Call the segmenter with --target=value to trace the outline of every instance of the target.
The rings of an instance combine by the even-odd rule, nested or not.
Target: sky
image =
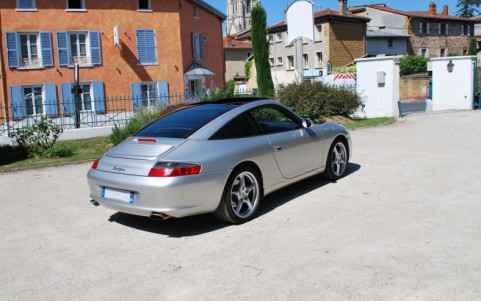
[[[449,14],[454,16],[458,9],[456,6],[457,0],[383,0],[348,0],[348,6],[352,6],[368,4],[385,3],[391,8],[410,11],[428,11],[429,3],[433,1],[437,4],[437,9],[438,13],[442,12],[442,9],[445,4],[449,6]],[[261,3],[267,13],[267,25],[273,25],[283,20],[284,11],[287,7],[287,5],[292,3],[294,0],[261,0]],[[315,3],[314,8],[315,12],[320,4],[320,11],[329,8],[334,10],[338,10],[338,0],[313,0]],[[226,6],[227,0],[203,0],[225,14],[226,12]]]

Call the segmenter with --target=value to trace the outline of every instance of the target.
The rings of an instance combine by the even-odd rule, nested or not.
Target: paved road
[[[208,215],[161,222],[126,215],[89,205],[85,175],[90,165],[86,164],[5,174],[0,174],[0,300],[7,300],[390,300],[481,300],[481,111],[468,111],[408,117],[388,127],[355,130],[353,134],[355,152],[348,176],[334,184],[313,178],[273,194],[264,201],[260,217],[244,225],[230,226],[217,221]]]

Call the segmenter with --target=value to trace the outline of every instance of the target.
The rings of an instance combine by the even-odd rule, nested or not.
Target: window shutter
[[[157,89],[159,96],[159,101],[161,106],[168,106],[169,104],[169,90],[168,83],[167,81],[163,81],[161,82],[157,82]]]
[[[57,43],[58,51],[59,65],[62,66],[67,66],[70,64],[69,60],[70,56],[68,46],[68,36],[67,32],[57,32]]]
[[[438,23],[438,32],[439,36],[441,33],[441,28],[443,25],[444,24]]]
[[[140,109],[141,107],[141,96],[142,98],[141,92],[141,88],[140,83],[132,83],[131,86],[132,97],[133,105],[133,110],[136,111]]]
[[[91,31],[89,32],[90,46],[91,64],[94,65],[99,65],[102,63],[101,58],[100,37],[100,35],[98,31]]]
[[[137,38],[138,60],[138,64],[155,64],[157,60],[156,59],[155,33],[154,30],[137,30]]]
[[[104,83],[101,81],[93,81],[92,84],[93,97],[94,101],[95,111],[97,113],[106,113],[105,106]]]
[[[195,34],[193,33],[191,33],[192,47],[192,55],[195,60],[196,58],[196,43]]]
[[[449,35],[449,24],[445,24],[446,28],[445,29],[446,35]]]
[[[46,109],[46,115],[50,117],[54,116],[58,116],[58,112],[57,97],[56,88],[55,84],[44,84],[45,105]]]
[[[25,105],[23,99],[22,91],[22,87],[20,86],[11,86],[10,89],[10,93],[12,112],[12,118],[16,120],[24,118],[26,115]]]
[[[42,64],[44,67],[47,66],[53,66],[53,59],[52,48],[51,33],[49,32],[40,32],[40,43],[42,59]]]
[[[426,49],[426,58],[430,58],[430,49],[428,49],[430,48]]]
[[[430,32],[430,24],[431,23],[427,22],[427,34],[431,33]]]
[[[35,0],[20,0],[16,3],[18,3],[18,8],[23,9],[31,9],[35,8],[34,1]]]
[[[74,99],[72,92],[72,83],[65,83],[61,84],[62,95],[63,113],[63,114],[67,116],[75,114],[75,110]]]
[[[422,34],[423,32],[423,24],[421,21],[419,24],[419,33]]]
[[[19,51],[17,47],[17,33],[15,32],[6,32],[6,36],[7,56],[8,64],[10,68],[17,68],[20,66],[19,63]]]
[[[204,51],[205,47],[204,46],[206,38],[205,36],[201,35],[200,37],[199,35],[200,42],[199,40],[200,50],[200,59],[202,60],[204,57]]]

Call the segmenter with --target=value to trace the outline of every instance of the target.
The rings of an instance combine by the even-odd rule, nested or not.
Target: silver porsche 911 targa
[[[317,174],[321,174],[334,181],[344,176],[352,148],[350,135],[345,127],[334,123],[314,124],[311,120],[302,118],[277,101],[262,99],[240,99],[187,105],[153,122],[111,150],[94,162],[88,174],[91,202],[95,205],[101,205],[125,213],[162,219],[212,212],[218,218],[233,223],[242,223],[252,218],[262,199],[265,195],[292,183]]]

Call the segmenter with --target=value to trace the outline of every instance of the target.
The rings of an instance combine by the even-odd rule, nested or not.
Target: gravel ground
[[[481,114],[480,110],[411,116],[386,127],[361,129],[352,132],[355,149],[348,176],[335,183],[326,182],[316,177],[306,180],[270,195],[264,201],[257,218],[246,224],[235,226],[225,224],[208,215],[169,220],[161,222],[123,214],[90,205],[86,177],[90,164],[84,164],[0,174],[0,300],[243,300],[481,300]]]

